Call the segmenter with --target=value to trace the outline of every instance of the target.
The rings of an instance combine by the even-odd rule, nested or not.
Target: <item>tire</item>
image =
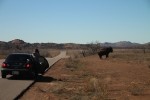
[[[6,78],[6,74],[2,73],[1,74],[2,78]]]
[[[38,77],[38,73],[37,72],[33,72],[32,74],[35,81]]]

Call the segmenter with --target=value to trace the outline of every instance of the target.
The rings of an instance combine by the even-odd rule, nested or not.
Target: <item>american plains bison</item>
[[[106,55],[106,58],[109,57],[109,53],[112,52],[113,52],[113,48],[111,47],[107,47],[100,49],[100,51],[98,53],[98,54],[100,58],[101,59],[103,55]]]

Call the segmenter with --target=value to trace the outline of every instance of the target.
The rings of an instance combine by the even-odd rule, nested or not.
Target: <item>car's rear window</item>
[[[18,62],[19,61],[24,62],[28,60],[26,59],[30,59],[30,55],[20,54],[12,54],[10,55],[6,58],[7,63],[8,62],[17,61]]]

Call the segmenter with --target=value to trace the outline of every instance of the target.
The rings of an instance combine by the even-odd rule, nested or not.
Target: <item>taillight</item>
[[[7,66],[7,64],[6,63],[2,63],[2,68],[6,68]]]
[[[31,64],[26,64],[26,68],[30,68],[31,66]]]

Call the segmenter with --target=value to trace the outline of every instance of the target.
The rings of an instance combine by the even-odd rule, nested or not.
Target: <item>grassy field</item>
[[[34,48],[33,50],[31,49],[27,49],[25,50],[0,50],[0,59],[4,59],[11,53],[31,53],[31,55],[34,51]],[[57,56],[60,52],[60,50],[52,49],[39,49],[41,55],[45,57],[53,57]]]
[[[92,55],[85,57],[82,56],[79,51],[73,50],[66,53],[72,57],[68,59],[63,59],[61,60],[52,67],[42,78],[38,81],[24,94],[22,98],[19,99],[24,100],[78,100],[149,100],[150,96],[150,78],[149,80],[150,72],[150,52],[147,50],[144,54],[143,50],[129,49],[115,49],[113,53],[111,53],[109,58],[107,59],[106,60],[104,56],[102,60],[99,59],[98,55]]]

